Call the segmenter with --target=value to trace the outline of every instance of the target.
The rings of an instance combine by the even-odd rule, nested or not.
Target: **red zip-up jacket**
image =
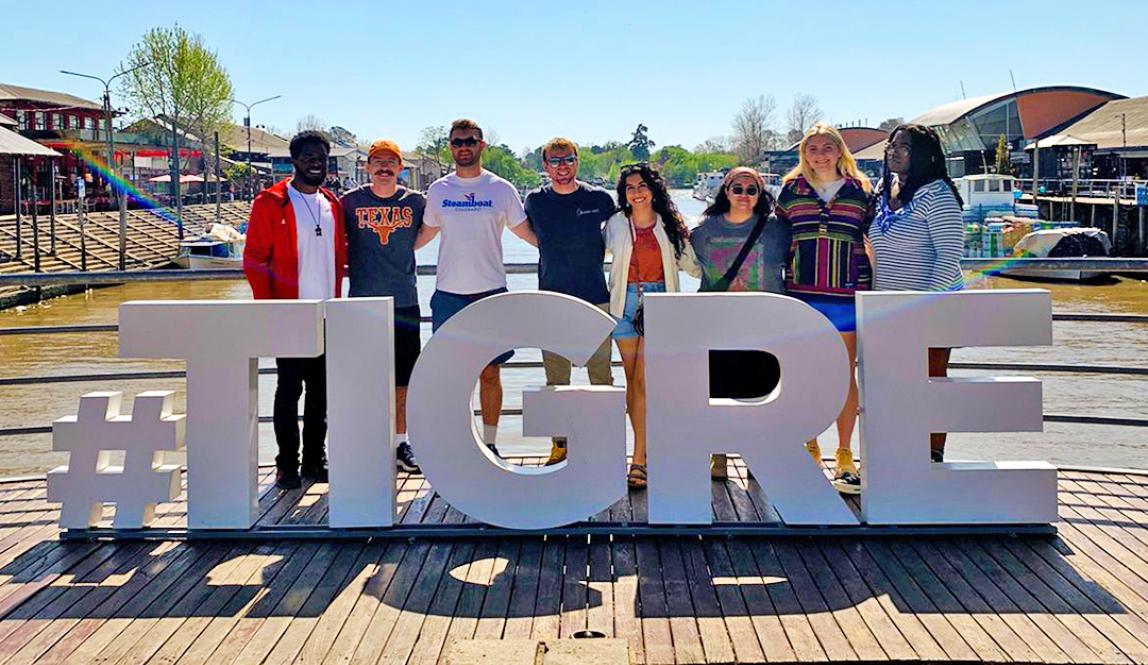
[[[298,299],[299,293],[297,227],[293,208],[287,190],[290,179],[285,179],[260,193],[253,202],[248,225],[243,260],[243,268],[255,299]],[[342,206],[334,195],[325,189],[318,189],[330,204],[334,220],[334,251],[336,267],[335,295],[340,298],[343,278],[346,274],[347,252]]]

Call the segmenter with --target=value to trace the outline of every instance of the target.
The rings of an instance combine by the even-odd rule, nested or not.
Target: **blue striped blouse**
[[[898,210],[889,210],[886,193],[882,193],[875,202],[877,210],[869,234],[875,255],[874,290],[953,291],[964,288],[960,264],[964,249],[964,225],[958,200],[948,185],[941,179],[918,188],[911,201]]]

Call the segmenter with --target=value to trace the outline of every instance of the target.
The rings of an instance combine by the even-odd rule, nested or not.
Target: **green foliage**
[[[643,124],[639,123],[626,146],[631,152],[637,161],[648,161],[650,158],[650,151],[656,144],[648,138],[648,127]]]
[[[541,184],[541,178],[538,173],[523,166],[510,148],[504,145],[488,145],[482,153],[483,167],[510,182],[520,189],[529,189],[537,187]]]
[[[1012,175],[1012,168],[1009,157],[1009,152],[1005,136],[1001,134],[996,147],[995,158],[996,173],[1004,175]]]
[[[716,171],[723,168],[731,168],[737,164],[737,157],[731,154],[717,153],[693,153],[680,146],[671,146],[663,148],[655,154],[653,161],[657,164],[662,174],[673,187],[686,187],[692,184],[698,172]]]

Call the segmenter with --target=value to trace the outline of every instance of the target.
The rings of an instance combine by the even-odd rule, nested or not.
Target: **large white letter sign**
[[[394,438],[395,397],[394,383],[393,297],[329,300],[325,302],[328,391],[328,452],[330,472],[329,499],[329,523],[332,528],[391,526],[394,520],[396,481]]]
[[[1051,345],[1051,294],[1042,290],[972,291],[949,293],[858,292],[859,349],[861,401],[861,454],[863,462],[862,516],[872,524],[1049,523],[1057,518],[1056,471],[1046,462],[930,463],[928,434],[938,432],[1040,431],[1042,427],[1041,382],[1028,378],[928,378],[926,348],[986,346]]]
[[[470,305],[441,327],[423,350],[411,379],[407,410],[410,437],[423,472],[438,493],[459,510],[481,521],[508,528],[535,529],[559,526],[583,519],[608,507],[625,494],[625,405],[623,389],[610,387],[570,387],[528,390],[524,395],[524,430],[531,435],[565,435],[568,440],[568,459],[564,468],[526,469],[497,461],[481,444],[474,423],[471,402],[476,380],[484,367],[501,353],[517,347],[540,347],[564,356],[579,365],[585,364],[614,326],[613,319],[593,306],[571,296],[542,292],[517,292],[493,296]]]
[[[758,293],[710,293],[702,294],[652,294],[645,299],[649,504],[650,523],[703,524],[712,522],[711,483],[708,471],[711,453],[740,453],[762,483],[766,494],[787,524],[847,525],[858,522],[807,453],[803,444],[834,422],[847,396],[849,369],[846,351],[838,332],[825,317],[807,305],[789,297]],[[709,397],[709,350],[764,350],[778,357],[782,373],[780,387],[766,399],[755,403]]]
[[[119,336],[121,357],[178,358],[187,359],[187,409],[186,442],[188,458],[188,527],[194,529],[248,529],[257,519],[258,486],[258,357],[316,357],[323,352],[322,301],[253,301],[227,301],[131,302],[121,305]]]

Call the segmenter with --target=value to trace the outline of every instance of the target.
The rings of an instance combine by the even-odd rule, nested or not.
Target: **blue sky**
[[[960,97],[962,81],[968,97],[1009,90],[1011,68],[1019,88],[1056,84],[1086,85],[1131,96],[1148,95],[1144,34],[1148,4],[1140,1],[1010,2],[756,2],[474,2],[225,2],[150,2],[110,2],[111,12],[89,2],[24,3],[5,8],[0,29],[0,82],[59,90],[98,100],[98,83],[57,74],[61,68],[108,76],[147,28],[176,23],[202,35],[230,72],[237,97],[248,102],[278,94],[284,98],[255,108],[254,122],[289,130],[307,113],[351,130],[366,140],[386,136],[412,148],[422,128],[471,116],[517,151],[562,134],[586,144],[626,138],[638,122],[645,123],[657,144],[691,147],[709,137],[729,134],[730,122],[745,99],[762,94],[775,96],[779,127],[795,93],[814,94],[827,120],[835,123],[878,122],[890,116],[911,117]]]

